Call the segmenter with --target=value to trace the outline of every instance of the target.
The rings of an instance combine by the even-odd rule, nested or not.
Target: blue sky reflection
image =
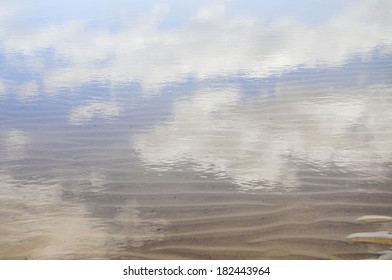
[[[1,1],[0,6],[0,62],[3,69],[0,76],[0,101],[22,103],[37,100],[42,103],[60,96],[56,102],[64,103],[62,120],[69,126],[82,126],[97,120],[115,123],[118,119],[129,117],[133,112],[154,106],[154,121],[149,121],[148,131],[126,133],[131,140],[131,147],[145,166],[175,167],[185,161],[194,163],[198,172],[210,170],[228,177],[243,188],[271,187],[281,183],[284,187],[300,185],[298,161],[312,163],[317,167],[335,164],[345,172],[373,173],[373,162],[378,166],[376,176],[383,177],[388,171],[383,164],[391,159],[390,126],[390,66],[392,47],[392,2],[383,0],[339,1],[304,1],[295,1],[240,1],[191,1],[185,6],[182,1],[114,1],[110,2],[78,1]],[[11,127],[4,137],[21,135],[28,140],[28,134],[20,128]],[[234,157],[229,150],[238,152]],[[364,157],[368,162],[360,163]]]

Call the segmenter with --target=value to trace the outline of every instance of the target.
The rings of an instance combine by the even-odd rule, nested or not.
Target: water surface
[[[0,259],[7,259],[267,259],[349,259],[376,258],[388,248],[378,242],[355,242],[345,237],[353,233],[391,231],[389,223],[362,224],[355,219],[367,215],[392,215],[392,6],[390,1],[297,1],[295,5],[289,1],[208,1],[148,1],[144,4],[117,0],[106,4],[89,1],[20,1],[0,1]]]

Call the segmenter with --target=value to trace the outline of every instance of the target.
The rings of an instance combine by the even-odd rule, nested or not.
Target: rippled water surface
[[[392,239],[390,218],[359,218],[368,215],[392,216],[392,2],[387,0],[279,1],[108,1],[2,1],[0,5],[0,259],[340,259],[382,258],[392,254],[387,251]]]

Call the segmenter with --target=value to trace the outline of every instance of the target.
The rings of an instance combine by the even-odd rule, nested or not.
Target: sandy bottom
[[[270,191],[241,192],[235,186],[206,178],[180,183],[176,180],[145,184],[132,182],[132,189],[124,182],[116,182],[116,187],[99,186],[103,180],[96,174],[90,175],[89,183],[84,186],[79,184],[78,188],[63,188],[68,183],[54,180],[18,185],[18,180],[11,174],[1,173],[2,184],[0,214],[0,259],[7,259],[377,259],[390,247],[377,241],[355,240],[346,237],[351,234],[365,232],[392,231],[392,223],[355,221],[360,217],[367,215],[384,215],[392,213],[392,194],[388,184],[372,186],[366,182],[353,187],[348,184],[350,178],[326,178],[322,180],[309,177],[306,191],[300,189],[282,193]],[[320,187],[320,182],[327,185],[327,180],[331,187]]]
[[[209,94],[199,93],[192,99],[175,104],[172,119],[149,130],[138,128],[137,124],[155,123],[158,116],[137,111],[115,122],[91,121],[82,125],[60,123],[57,112],[65,105],[47,105],[46,112],[34,107],[36,118],[24,117],[11,108],[4,112],[10,128],[0,131],[0,215],[0,259],[374,259],[389,256],[391,223],[377,217],[369,223],[364,222],[363,216],[392,216],[392,204],[390,104],[389,86],[382,95],[373,94],[369,103],[369,118],[360,110],[350,110],[353,98],[345,99],[345,94],[336,94],[337,101],[322,98],[310,104],[297,101],[310,98],[290,98],[269,104],[251,102],[243,109],[241,103],[234,110],[230,104],[210,103],[218,108],[223,107],[221,114],[203,114]],[[348,112],[348,120],[369,121],[362,126],[353,126],[347,133],[346,115],[335,112]],[[200,120],[200,116],[209,116],[202,122],[197,122],[198,134],[187,129],[195,129],[195,120]],[[314,116],[303,116],[304,108],[314,108]],[[172,163],[172,168],[165,169],[165,162]],[[246,124],[256,124],[249,128]]]

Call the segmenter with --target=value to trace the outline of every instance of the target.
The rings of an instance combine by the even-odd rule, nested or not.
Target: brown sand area
[[[378,258],[388,247],[378,242],[354,242],[346,237],[351,233],[386,231],[391,230],[391,223],[364,223],[355,220],[364,215],[384,215],[392,212],[392,195],[388,184],[370,186],[367,181],[353,189],[348,186],[351,178],[318,179],[319,183],[331,183],[329,189],[311,186],[312,177],[302,179],[310,181],[306,191],[300,189],[289,192],[258,191],[241,193],[235,186],[205,179],[181,183],[151,183],[130,191],[120,188],[115,191],[104,190],[94,191],[82,188],[66,191],[54,183],[35,192],[39,186],[30,184],[30,188],[14,188],[11,175],[2,173],[2,185],[0,215],[0,259],[7,259],[361,259]],[[36,198],[31,195],[38,192]]]

